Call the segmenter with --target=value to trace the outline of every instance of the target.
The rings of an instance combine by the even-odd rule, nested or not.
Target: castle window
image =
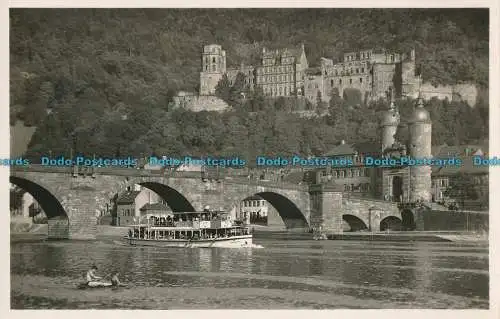
[[[350,84],[352,84],[352,77],[350,80]]]
[[[216,63],[216,59],[214,56],[212,59],[212,63]]]
[[[359,72],[359,68],[356,68],[356,74],[360,73]]]
[[[339,79],[339,84],[342,84],[342,79]]]
[[[394,62],[394,55],[391,55],[391,62]]]
[[[364,68],[361,68],[361,73],[364,73]]]
[[[208,71],[208,65],[206,65],[205,68],[206,71]]]
[[[360,79],[360,83],[364,82],[362,80],[364,79],[360,78],[359,81]]]
[[[332,78],[331,83],[332,88],[334,84],[334,80]]]
[[[327,71],[325,69],[324,73],[325,77],[327,75]]]
[[[338,76],[338,72],[339,71],[335,70],[335,76]]]

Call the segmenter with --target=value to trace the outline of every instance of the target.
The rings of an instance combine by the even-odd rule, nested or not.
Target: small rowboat
[[[77,288],[80,289],[101,288],[104,288],[113,287],[112,283],[108,282],[93,282],[87,283],[86,282],[78,284]]]

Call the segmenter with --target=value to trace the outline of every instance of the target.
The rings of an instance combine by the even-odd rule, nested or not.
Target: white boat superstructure
[[[215,211],[205,210],[202,212],[174,212],[165,216],[160,217],[156,216],[147,216],[147,223],[141,223],[131,226],[125,239],[130,245],[168,247],[179,247],[198,248],[219,247],[232,248],[251,247],[253,237],[248,227],[237,221],[233,221],[228,214],[222,211]]]

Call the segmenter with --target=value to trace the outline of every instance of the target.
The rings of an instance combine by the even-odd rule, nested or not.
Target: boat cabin
[[[194,222],[213,221],[229,222],[232,224],[231,220],[231,216],[227,213],[223,211],[204,211],[202,212],[174,212],[164,215],[160,216],[154,215],[146,215],[149,224],[153,226],[174,227],[194,227]]]
[[[239,236],[250,235],[249,228],[237,227],[213,229],[209,228],[192,228],[178,227],[172,228],[158,227],[154,227],[146,225],[137,225],[130,229],[129,230],[129,238],[156,240],[213,240],[229,238]]]
[[[249,235],[249,229],[241,226],[234,222],[229,214],[223,211],[213,211],[205,210],[201,212],[174,212],[159,216],[150,215],[146,216],[147,223],[138,224],[129,229],[129,238],[149,239],[154,240],[160,239],[165,240],[199,240],[208,239],[227,238],[237,236]]]

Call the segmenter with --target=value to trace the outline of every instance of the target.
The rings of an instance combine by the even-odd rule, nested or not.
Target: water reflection
[[[314,291],[337,295],[344,294],[359,298],[368,298],[399,302],[435,302],[433,294],[488,299],[488,250],[484,247],[448,245],[434,245],[426,243],[378,243],[327,241],[322,242],[269,240],[260,242],[265,249],[191,249],[119,246],[109,242],[11,243],[11,274],[38,275],[50,277],[71,277],[79,281],[93,262],[98,265],[100,274],[107,274],[116,269],[121,273],[123,281],[138,287],[155,287],[168,286],[172,287],[255,288],[269,288],[296,291]]]

